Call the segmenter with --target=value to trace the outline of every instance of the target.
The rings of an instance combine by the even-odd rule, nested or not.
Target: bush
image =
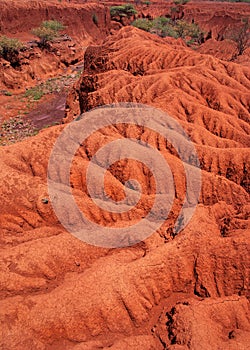
[[[194,39],[201,40],[203,36],[203,32],[202,32],[197,24],[193,23],[189,23],[183,20],[179,20],[177,21],[176,22],[175,29],[178,35],[178,37],[184,38],[189,36],[190,37]]]
[[[162,37],[168,36],[172,36],[177,38],[178,36],[173,27],[171,23],[171,20],[165,17],[158,17],[153,20],[143,19],[138,19],[133,22],[132,25],[140,29],[147,31],[151,33],[156,34]]]
[[[59,22],[54,20],[50,20],[48,21],[44,21],[39,27],[32,30],[32,33],[40,39],[40,41],[39,43],[41,47],[46,47],[48,46],[48,42],[52,41],[59,35],[59,31],[63,30],[64,28],[64,26]]]
[[[241,21],[241,25],[237,27],[231,27],[229,26],[225,34],[225,38],[228,39],[235,41],[237,46],[238,54],[238,55],[242,55],[246,49],[250,46],[249,44],[250,40],[250,22],[248,18],[243,18]]]
[[[65,28],[62,23],[59,22],[55,20],[50,20],[48,21],[44,21],[41,26],[44,28],[50,29],[51,30],[57,33],[58,32],[64,29]]]
[[[49,41],[53,41],[55,39],[56,35],[54,31],[50,29],[40,27],[32,30],[32,34],[33,34],[39,38],[40,40],[40,46],[45,47]]]
[[[180,37],[184,39],[191,36],[192,42],[196,42],[200,43],[203,39],[203,33],[197,25],[193,23],[189,23],[183,20],[179,20],[175,22],[168,18],[164,17],[159,17],[153,20],[145,19],[138,19],[133,22],[132,25],[138,28],[158,35],[162,37],[170,36],[176,38]]]
[[[138,19],[133,22],[132,21],[132,26],[136,27],[140,29],[148,32],[152,29],[153,25],[153,22],[146,19]]]
[[[156,18],[152,21],[153,25],[151,32],[152,33],[158,34],[159,36],[164,37],[169,36],[177,38],[177,35],[171,23],[172,23],[170,19],[165,17],[160,17]]]
[[[13,65],[17,63],[18,59],[17,60],[18,53],[23,46],[23,44],[17,39],[15,39],[9,38],[5,36],[1,36],[0,39],[0,54],[1,56],[12,64],[14,64]]]
[[[126,5],[115,6],[111,6],[110,9],[110,14],[112,19],[116,18],[117,16],[121,20],[122,17],[130,17],[133,15],[137,14],[137,12],[133,5],[131,4],[124,4]]]

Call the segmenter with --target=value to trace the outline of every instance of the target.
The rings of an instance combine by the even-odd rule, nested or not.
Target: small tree
[[[173,29],[171,25],[171,21],[169,18],[163,17],[157,17],[152,21],[153,25],[153,27],[150,32],[158,35],[162,37],[171,36],[176,37],[176,36]]]
[[[204,34],[200,29],[198,25],[194,23],[189,23],[183,20],[177,20],[176,22],[175,29],[178,35],[178,37],[180,37],[184,39],[189,36],[190,37],[193,39],[194,39],[200,43],[203,39]]]
[[[32,30],[32,33],[40,39],[40,41],[39,43],[41,47],[46,47],[48,46],[48,42],[52,41],[59,35],[59,31],[63,30],[64,28],[64,26],[59,22],[54,20],[50,20],[48,21],[44,21],[39,27]]]
[[[236,42],[237,46],[238,55],[242,55],[246,49],[250,46],[250,25],[249,20],[248,18],[244,18],[240,27],[233,28],[229,28],[225,35],[225,38],[232,40]]]
[[[183,18],[184,14],[183,9],[185,8],[182,6],[189,2],[189,0],[174,0],[173,3],[176,6],[171,7],[170,10],[171,15],[172,19],[179,18]]]
[[[7,36],[1,36],[0,39],[0,55],[6,60],[10,62],[12,66],[13,66],[17,65],[19,60],[18,58],[18,54],[23,45],[18,39],[14,39],[6,37]]]
[[[186,38],[191,36],[191,40],[189,40],[189,44],[194,43],[199,43],[199,44],[203,41],[204,37],[204,33],[200,29],[197,24],[193,23],[189,23],[183,20],[174,21],[168,18],[164,17],[158,17],[153,20],[145,19],[138,19],[133,22],[132,25],[138,28],[151,33],[156,34],[162,37],[170,36],[170,37],[187,39]]]
[[[111,6],[110,9],[110,14],[112,19],[114,19],[118,16],[120,21],[123,17],[128,17],[128,18],[138,13],[132,4],[124,4],[126,5],[115,6]]]

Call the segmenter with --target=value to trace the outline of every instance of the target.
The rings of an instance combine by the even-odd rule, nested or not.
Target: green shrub
[[[225,34],[225,38],[228,39],[235,41],[237,46],[238,54],[238,55],[242,55],[246,49],[250,46],[250,22],[248,18],[243,18],[241,21],[241,25],[239,26],[228,26],[226,31]]]
[[[166,26],[162,31],[161,36],[164,37],[172,37],[176,39],[178,38],[178,35],[175,29],[173,28],[175,27],[170,26]]]
[[[13,64],[17,62],[17,57],[18,53],[23,46],[23,44],[17,39],[13,39],[5,36],[1,36],[0,39],[0,55],[5,59],[11,63]]]
[[[177,38],[177,35],[171,23],[172,23],[170,19],[165,17],[157,17],[152,21],[153,25],[151,32],[152,33],[158,34],[159,36],[164,37],[169,36]]]
[[[59,22],[55,20],[50,20],[42,22],[41,27],[49,29],[57,33],[58,32],[64,29],[65,28],[62,23]]]
[[[171,23],[171,20],[169,18],[163,17],[159,17],[155,18],[152,22],[153,22],[153,26],[159,28],[159,29],[163,29],[163,28]]]
[[[198,25],[194,23],[189,23],[183,20],[177,20],[176,22],[175,29],[178,35],[178,37],[184,38],[188,36],[189,36],[194,39],[199,39],[202,35],[203,34]]]
[[[186,43],[187,45],[193,47],[191,46],[195,44],[195,40],[193,39],[189,39],[191,40],[187,40]]]
[[[173,21],[171,19],[164,17],[158,17],[153,20],[143,19],[138,19],[133,22],[132,25],[142,30],[156,34],[162,37],[170,36],[171,37],[178,38],[180,37],[184,39],[187,37],[191,37],[192,41],[200,43],[203,39],[203,33],[197,25],[193,23],[189,23],[183,20]]]
[[[158,17],[153,20],[145,19],[138,19],[133,22],[132,25],[136,27],[145,31],[152,32],[150,33],[156,34],[162,37],[168,36],[172,36],[177,38],[178,36],[173,27],[171,23],[172,23],[170,19],[165,17]]]
[[[119,17],[120,19],[123,17],[130,17],[133,15],[137,14],[137,12],[133,5],[131,4],[124,4],[126,5],[112,6],[110,8],[110,14],[112,19]]]
[[[41,86],[37,86],[35,87],[30,89],[26,91],[24,96],[27,98],[29,98],[35,101],[37,101],[41,99],[44,95],[44,92]]]
[[[59,31],[63,30],[64,28],[64,26],[59,22],[54,20],[50,20],[48,21],[44,21],[39,27],[32,30],[32,33],[40,39],[40,41],[39,43],[41,47],[46,47],[48,46],[48,42],[52,41],[59,35]]]
[[[55,32],[53,30],[45,28],[40,27],[32,30],[32,34],[33,34],[39,38],[40,40],[40,46],[44,47],[47,46],[47,43],[54,40],[56,36]]]
[[[132,26],[136,27],[140,29],[148,32],[152,29],[153,25],[153,22],[148,20],[149,19],[138,19],[133,22],[132,21]]]

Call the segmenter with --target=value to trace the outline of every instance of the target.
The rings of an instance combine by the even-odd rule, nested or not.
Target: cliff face
[[[57,1],[21,1],[7,1],[1,0],[0,5],[1,14],[0,23],[0,28],[1,34],[10,35],[8,34],[16,35],[21,38],[23,36],[27,37],[27,33],[32,29],[40,25],[41,21],[52,19],[62,22],[66,27],[67,33],[80,43],[84,42],[103,39],[108,32],[109,28],[109,10],[102,5],[97,3],[86,3],[76,4],[68,2],[61,3]],[[98,24],[93,23],[93,15],[96,14]]]
[[[208,33],[214,39],[221,39],[224,33],[228,26],[234,26],[240,24],[243,18],[249,18],[250,12],[249,4],[243,3],[214,2],[205,1],[203,2],[191,2],[184,6],[184,12],[183,10],[184,18],[188,21],[193,21],[199,25],[201,29]]]
[[[249,304],[249,140],[250,72],[248,67],[223,61],[135,29],[127,27],[106,39],[102,45],[90,46],[85,53],[85,70],[68,97],[66,122],[71,121],[81,113],[101,105],[116,102],[138,102],[160,108],[178,121],[193,141],[199,157],[202,176],[202,185],[199,203],[190,223],[178,235],[173,234],[173,228],[185,196],[182,162],[169,143],[152,130],[136,126],[119,124],[96,131],[84,143],[79,143],[70,172],[70,181],[73,193],[80,208],[89,219],[101,225],[115,228],[129,226],[146,215],[154,199],[155,183],[150,172],[141,162],[125,160],[116,163],[107,170],[105,180],[105,192],[116,201],[124,199],[124,185],[128,179],[137,179],[141,186],[143,194],[134,211],[117,214],[103,210],[91,200],[86,184],[86,169],[95,152],[101,147],[116,140],[124,140],[129,137],[148,143],[162,154],[172,172],[175,186],[173,207],[163,226],[142,243],[129,247],[115,249],[99,248],[77,240],[62,227],[55,216],[48,193],[47,180],[48,160],[55,142],[65,126],[57,126],[41,131],[38,135],[23,142],[0,149],[1,239],[1,294],[0,309],[2,349],[67,350],[98,349],[196,349],[248,349],[250,333]],[[101,195],[100,204],[104,204],[106,196],[99,188],[102,169],[100,164],[95,171],[94,195]],[[56,172],[56,178],[64,197],[65,172]],[[65,212],[65,217],[69,222],[74,219],[70,210]],[[140,156],[146,153],[142,147]],[[68,149],[67,141],[63,148]]]
[[[208,1],[200,1],[191,1],[184,5],[174,5],[171,1],[162,3],[158,3],[157,1],[152,1],[150,6],[142,5],[143,6],[138,6],[139,14],[144,17],[150,17],[165,16],[166,14],[171,15],[173,19],[184,19],[189,22],[194,22],[198,24],[202,30],[204,30],[212,39],[221,39],[228,25],[237,25],[241,22],[242,18],[247,18],[250,14],[249,4],[245,3],[236,3]]]
[[[17,67],[12,67],[10,63],[0,58],[0,89],[22,90],[36,84],[40,81],[57,75],[70,65],[82,61],[85,49],[91,43],[100,43],[109,32],[110,22],[109,9],[103,5],[97,4],[77,4],[53,2],[26,1],[22,2],[14,1],[4,1],[0,0],[0,27],[1,35],[5,35],[17,38],[24,43],[26,49],[19,53]],[[31,35],[31,30],[37,27],[45,20],[52,20],[50,19],[61,21],[65,27],[65,31],[66,35],[63,40],[57,40],[51,46],[50,50],[41,50],[34,43],[35,37]]]

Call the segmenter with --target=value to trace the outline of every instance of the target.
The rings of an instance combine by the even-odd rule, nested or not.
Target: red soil
[[[26,0],[21,2],[16,0],[12,1],[1,0],[0,4],[1,8],[1,18],[0,25],[2,34],[15,35],[22,39],[22,38],[27,39],[27,34],[34,28],[38,26],[43,20],[54,19],[60,21],[66,26],[67,33],[76,41],[81,43],[86,43],[102,39],[108,33],[109,15],[108,8],[104,8],[103,5],[96,3],[84,3],[76,4],[68,2],[48,1],[32,1]],[[92,15],[95,13],[98,19],[98,25],[93,24]],[[29,20],[23,20],[27,18]]]
[[[75,4],[65,2],[61,3],[57,1],[21,1],[10,1],[0,0],[0,25],[1,35],[6,35],[10,37],[17,38],[24,43],[26,50],[19,52],[19,67],[13,68],[10,63],[0,57],[0,122],[6,120],[19,114],[30,110],[29,103],[21,95],[25,90],[37,85],[50,78],[63,74],[71,73],[71,65],[82,61],[87,46],[92,43],[100,43],[106,36],[109,32],[110,23],[109,12],[107,8],[100,4],[87,3]],[[70,36],[70,40],[59,40],[53,43],[50,50],[42,50],[34,45],[35,37],[31,34],[31,30],[40,25],[41,22],[50,19],[54,19],[62,22],[65,26],[65,33]],[[94,13],[98,21],[97,26],[93,21]],[[11,92],[12,96],[5,96],[5,94]]]
[[[50,51],[33,48],[29,43],[25,51],[20,53],[20,66],[15,69],[5,60],[0,60],[0,89],[20,89],[37,84],[38,80],[45,79],[57,75],[66,67],[75,62],[82,60],[86,47],[91,43],[98,43],[106,36],[109,31],[109,16],[108,9],[102,5],[96,4],[67,4],[40,2],[8,2],[1,0],[0,4],[1,18],[0,22],[1,34],[13,37],[17,37],[25,42],[36,38],[26,34],[39,25],[43,20],[54,19],[63,23],[66,27],[65,32],[73,39],[68,41],[63,41],[53,44]],[[99,20],[97,26],[93,21],[93,15],[95,14]],[[29,18],[29,21],[19,20],[23,18]]]
[[[119,249],[98,248],[77,240],[60,225],[54,213],[48,196],[47,179],[48,160],[53,146],[64,126],[56,126],[42,131],[36,136],[11,146],[0,148],[0,192],[1,196],[0,235],[1,264],[0,291],[1,348],[5,350],[77,350],[102,348],[115,350],[130,349],[212,350],[216,349],[247,350],[250,339],[249,295],[249,195],[250,73],[249,66],[224,61],[210,55],[199,53],[180,45],[127,26],[105,39],[102,45],[90,46],[85,53],[85,71],[68,96],[65,122],[71,121],[81,113],[103,104],[123,101],[138,102],[161,108],[181,124],[195,144],[200,160],[202,172],[202,185],[200,202],[189,225],[175,237],[170,232],[180,208],[184,192],[183,169],[179,158],[160,136],[143,128],[119,126],[100,130],[81,146],[75,157],[71,172],[71,183],[74,188],[74,194],[87,216],[104,225],[118,226],[117,218],[113,214],[97,209],[86,192],[85,170],[97,148],[116,139],[132,137],[148,142],[162,153],[172,170],[175,182],[175,202],[169,217],[161,228],[144,242],[135,246]],[[129,162],[112,167],[107,173],[105,189],[116,200],[122,200],[124,178],[136,178],[144,189],[143,204],[131,216],[126,213],[120,216],[121,226],[129,225],[137,217],[144,216],[152,200],[153,186],[149,174],[140,163]],[[64,182],[65,174],[57,173],[58,181]],[[98,182],[100,172],[98,167],[96,177]]]

